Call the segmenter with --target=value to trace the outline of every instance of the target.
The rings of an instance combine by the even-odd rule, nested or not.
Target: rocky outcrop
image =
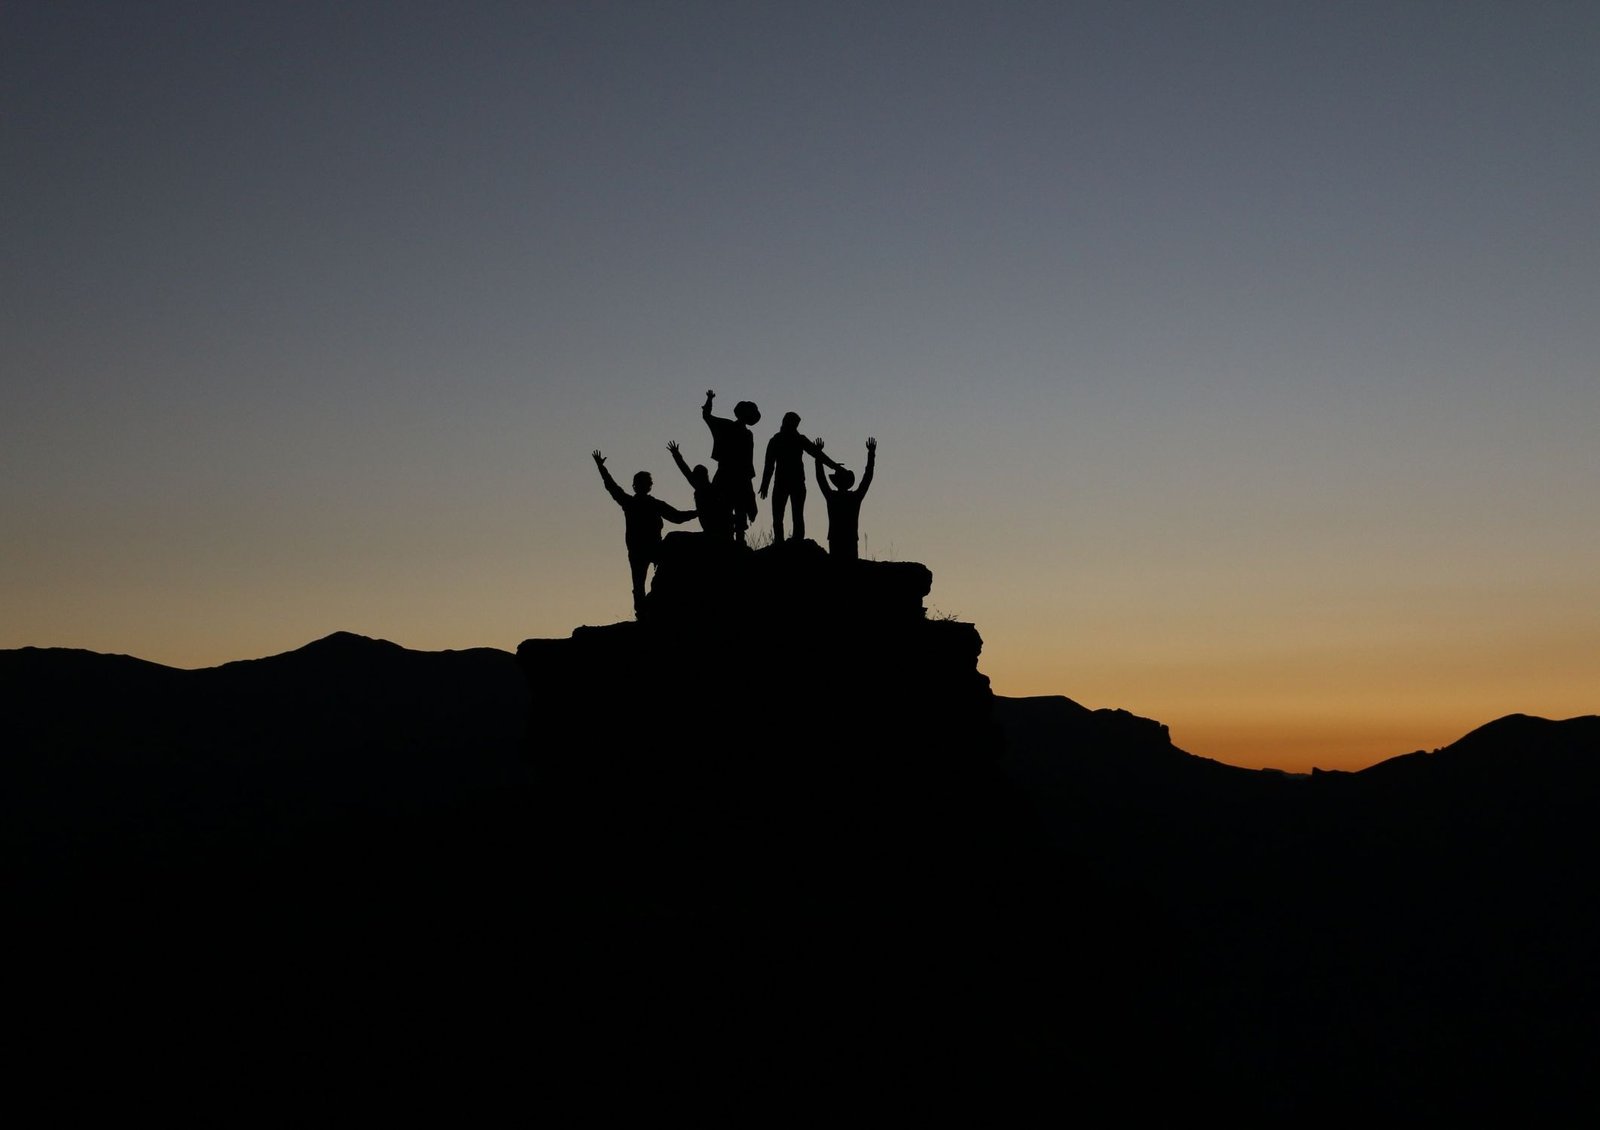
[[[1049,1022],[1040,961],[1017,958],[1057,937],[1029,917],[1052,903],[1019,805],[1000,771],[989,681],[976,669],[982,642],[973,625],[926,616],[929,570],[915,563],[835,562],[809,541],[744,552],[672,538],[638,621],[575,630],[569,638],[527,640],[517,650],[533,702],[531,747],[552,852],[561,852],[567,905],[594,907],[582,949],[591,952],[599,936],[610,959],[599,969],[575,952],[575,1014],[595,998],[663,1000],[663,1015],[699,1017],[670,1031],[647,1026],[656,1066],[677,1079],[711,1069],[741,1080],[836,1096],[851,1073],[869,1087],[898,1072],[917,1072],[917,1088],[976,1074],[990,1081],[1033,1064]],[[693,1000],[673,996],[678,984],[693,986]],[[657,1012],[628,1006],[635,1023]]]
[[[863,794],[904,794],[910,777],[922,788],[961,790],[956,782],[973,774],[988,776],[994,741],[988,680],[976,669],[982,641],[972,624],[927,618],[922,603],[932,583],[928,569],[912,562],[837,562],[808,540],[744,552],[687,535],[667,540],[656,580],[638,621],[576,629],[569,638],[525,640],[516,653],[533,700],[532,757],[549,784],[578,798],[595,788],[639,796],[649,806],[685,803],[727,787],[785,805],[812,791],[836,808]]]

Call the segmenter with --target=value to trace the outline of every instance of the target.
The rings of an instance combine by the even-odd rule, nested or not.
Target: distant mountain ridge
[[[146,694],[172,694],[182,690],[203,698],[221,687],[266,697],[285,690],[282,679],[308,688],[322,681],[370,687],[401,672],[412,679],[456,666],[455,680],[468,670],[505,690],[515,683],[505,700],[520,703],[525,698],[514,672],[514,654],[491,646],[427,652],[347,631],[337,631],[283,653],[228,661],[208,668],[177,668],[121,653],[37,646],[0,650],[0,698],[14,722],[32,733],[44,727],[83,722],[73,699],[87,697],[103,705]],[[1143,760],[1122,769],[1147,773],[1162,765],[1181,775],[1241,780],[1240,774],[1280,774],[1276,769],[1246,769],[1186,752],[1171,744],[1166,725],[1116,708],[1090,709],[1060,695],[1018,697],[994,695],[1009,735],[1027,745],[1038,743],[1054,730],[1073,738],[1067,747],[1078,751],[1077,771],[1095,773],[1111,766],[1104,753],[1115,747]],[[1444,762],[1532,756],[1558,758],[1582,765],[1595,742],[1600,716],[1589,715],[1557,720],[1515,713],[1485,723],[1445,747],[1392,755],[1360,770],[1313,770],[1318,775],[1390,774],[1442,757]],[[1084,738],[1106,739],[1093,761],[1082,760]],[[185,709],[204,708],[204,701],[186,704]]]
[[[398,1098],[426,1077],[448,1091],[634,1115],[711,1101],[755,1113],[836,1107],[862,1092],[947,1110],[962,1098],[1029,1095],[1049,1114],[1444,1117],[1512,1101],[1523,1115],[1593,1105],[1600,996],[1591,970],[1600,932],[1592,875],[1600,857],[1600,719],[1497,718],[1438,751],[1408,753],[1354,773],[1295,775],[1230,766],[1179,750],[1161,723],[1056,697],[996,697],[977,667],[983,641],[973,625],[926,616],[931,572],[910,562],[836,567],[809,542],[711,558],[700,541],[673,541],[641,618],[503,650],[421,652],[341,631],[286,653],[193,671],[64,648],[0,651],[0,802],[8,883],[27,949],[14,963],[35,1047],[189,1088],[211,1079],[233,1105],[274,1077],[304,1088],[347,1082]]]

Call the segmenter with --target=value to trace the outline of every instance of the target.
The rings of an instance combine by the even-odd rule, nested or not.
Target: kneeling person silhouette
[[[858,560],[859,518],[861,503],[873,480],[877,440],[870,436],[865,443],[868,453],[865,469],[859,489],[851,490],[855,480],[853,473],[843,467],[833,473],[834,487],[830,487],[824,475],[823,464],[820,455],[816,464],[816,476],[819,488],[824,494],[829,515],[828,543],[830,556],[838,560]],[[824,445],[819,437],[814,443],[820,452]]]
[[[605,458],[597,448],[592,454],[607,491],[625,513],[625,537],[632,576],[633,601],[636,617],[642,608],[647,571],[658,555],[664,519],[678,524],[696,517],[696,511],[682,511],[651,495],[653,476],[641,470],[632,477],[633,494],[629,495],[622,491],[605,466]]]
[[[731,541],[733,536],[733,521],[731,511],[720,504],[720,495],[713,484],[707,469],[703,464],[698,464],[691,470],[681,455],[679,444],[674,440],[666,444],[679,470],[692,487],[696,509],[702,530],[710,539],[720,542]]]

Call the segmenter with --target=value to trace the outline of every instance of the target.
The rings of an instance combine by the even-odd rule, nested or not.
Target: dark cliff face
[[[1019,1062],[1015,1047],[1039,1039],[1039,1028],[1018,1022],[1026,992],[1003,971],[1022,931],[1017,809],[1000,773],[989,682],[976,668],[982,641],[971,624],[926,618],[921,605],[932,576],[915,563],[835,562],[809,541],[723,555],[689,538],[673,539],[639,621],[577,630],[567,639],[525,641],[517,653],[532,692],[531,750],[545,827],[564,855],[567,906],[583,906],[588,942],[573,941],[571,1016],[583,1015],[586,1001],[625,1002],[654,1058],[630,1070],[704,1083],[714,1075],[793,1088],[809,1073],[811,1097],[914,1072]],[[597,936],[610,958],[599,967],[585,957]]]
[[[527,640],[517,651],[534,702],[531,724],[534,771],[569,816],[591,804],[617,810],[611,835],[622,838],[664,819],[675,829],[666,844],[714,836],[724,824],[741,823],[769,842],[815,839],[820,825],[833,837],[906,837],[909,826],[887,833],[884,822],[930,820],[932,810],[963,800],[972,782],[991,776],[994,741],[988,680],[976,670],[982,641],[971,624],[926,619],[921,605],[932,577],[920,564],[833,561],[812,542],[786,543],[753,552],[711,547],[701,538],[671,538],[640,621],[576,630],[568,640]]]
[[[922,606],[932,575],[917,563],[833,562],[813,542],[789,542],[756,551],[713,552],[703,540],[668,538],[658,576],[639,621],[577,630],[566,640],[526,640],[517,651],[533,697],[534,761],[552,782],[610,775],[614,785],[648,791],[724,772],[767,774],[780,795],[836,774],[903,779],[912,770],[934,775],[981,765],[994,744],[988,680],[976,670],[982,640],[971,624],[925,618]],[[835,779],[826,787],[837,796],[846,792]]]

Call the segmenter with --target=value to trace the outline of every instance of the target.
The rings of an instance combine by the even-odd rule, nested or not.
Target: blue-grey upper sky
[[[501,646],[628,614],[620,522],[587,457],[598,445],[621,473],[651,468],[663,497],[688,504],[663,444],[705,461],[704,389],[762,405],[759,441],[790,408],[856,466],[867,434],[883,444],[863,527],[868,555],[919,558],[935,570],[934,604],[979,624],[986,670],[1002,693],[1056,693],[1160,717],[1192,751],[1298,767],[1441,743],[1501,712],[1572,714],[1600,709],[1600,379],[1600,6],[1588,3],[105,3],[20,3],[0,9],[0,428],[0,646],[76,645],[190,666],[282,650],[343,628],[419,647]]]

